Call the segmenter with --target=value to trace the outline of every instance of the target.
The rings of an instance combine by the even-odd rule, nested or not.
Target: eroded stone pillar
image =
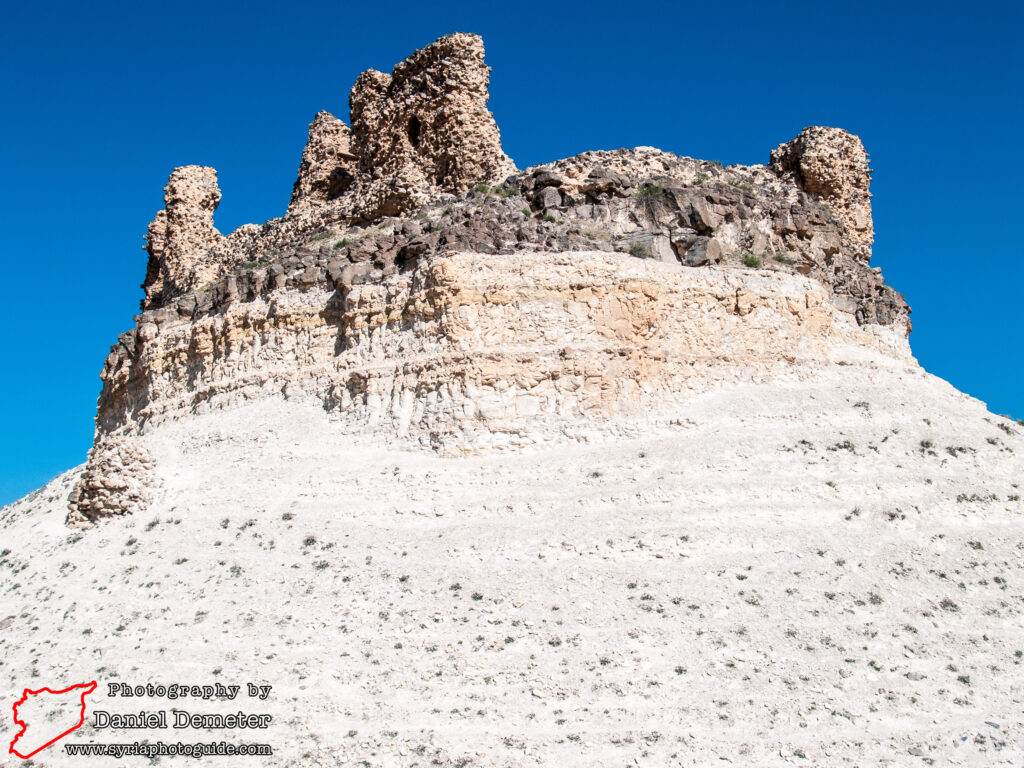
[[[809,194],[825,201],[833,214],[845,224],[848,230],[850,242],[858,256],[866,261],[870,256],[873,234],[870,198],[870,171],[868,157],[860,138],[846,131],[838,128],[812,126],[804,129],[797,137],[773,150],[770,157],[770,167],[781,176],[792,174],[797,184]]]
[[[213,215],[221,199],[216,170],[210,167],[192,165],[174,168],[164,189],[165,209],[157,213],[148,230],[146,247],[150,257],[143,289],[146,293],[144,308],[158,306],[164,299],[176,295],[194,283],[196,266],[223,237],[214,225]]]

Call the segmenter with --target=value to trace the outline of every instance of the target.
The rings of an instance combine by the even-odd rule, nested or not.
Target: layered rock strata
[[[909,362],[909,307],[869,264],[872,237],[868,159],[858,138],[836,128],[810,128],[772,152],[768,166],[724,166],[647,148],[592,152],[519,172],[504,153],[486,102],[488,74],[479,37],[461,34],[443,38],[399,64],[390,75],[372,71],[362,74],[352,92],[352,127],[323,111],[313,121],[287,214],[260,227],[248,224],[224,238],[212,225],[220,194],[213,169],[190,166],[175,170],[166,189],[166,207],[149,227],[145,308],[133,330],[121,336],[104,365],[95,444],[71,503],[70,521],[81,524],[145,507],[154,487],[153,466],[139,437],[151,425],[202,409],[265,397],[310,398],[322,404],[353,430],[369,430],[448,453],[509,448],[606,432],[623,413],[656,418],[692,394],[742,380],[811,375],[852,348]]]

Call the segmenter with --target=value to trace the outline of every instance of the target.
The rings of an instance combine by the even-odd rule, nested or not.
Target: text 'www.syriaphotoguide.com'
[[[274,754],[269,744],[234,744],[221,741],[209,743],[173,743],[157,742],[149,743],[137,742],[122,744],[100,744],[92,743],[63,745],[67,755],[88,756],[98,756],[118,758],[133,756],[153,757],[166,756],[183,756],[197,758],[208,756],[268,756]]]

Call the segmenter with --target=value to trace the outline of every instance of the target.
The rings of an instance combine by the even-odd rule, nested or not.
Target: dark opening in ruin
[[[331,173],[328,180],[327,199],[333,200],[345,193],[351,185],[354,180],[354,176],[347,170],[339,167],[334,169]]]
[[[413,116],[409,121],[408,128],[408,138],[413,148],[418,147],[420,141],[421,123],[417,117]]]

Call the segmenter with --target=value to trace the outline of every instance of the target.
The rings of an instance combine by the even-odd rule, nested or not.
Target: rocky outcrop
[[[860,322],[909,327],[908,309],[902,297],[885,283],[879,270],[865,264],[858,232],[852,231],[825,201],[809,195],[787,176],[764,166],[728,166],[681,157],[650,148],[591,152],[512,175],[500,186],[483,185],[463,195],[424,205],[416,214],[348,224],[319,219],[328,204],[314,209],[306,207],[266,226],[233,233],[205,257],[207,282],[156,305],[194,318],[229,301],[244,300],[284,286],[337,285],[336,277],[349,265],[354,279],[377,280],[409,266],[416,257],[439,250],[464,249],[492,253],[529,249],[576,251],[599,249],[660,260],[686,267],[729,266],[733,268],[796,272],[813,277],[829,288],[834,300]],[[222,271],[212,279],[217,263]]]
[[[885,284],[880,269],[869,266],[872,231],[869,196],[855,191],[870,178],[866,159],[858,139],[838,129],[806,129],[794,143],[804,147],[819,130],[853,154],[827,153],[820,147],[809,164],[818,176],[844,180],[840,187],[813,186],[814,195],[780,166],[731,166],[679,157],[650,148],[610,152],[591,152],[526,171],[519,184],[538,215],[576,223],[580,230],[593,233],[606,230],[617,250],[696,267],[718,264],[797,271],[827,284],[835,300],[861,322],[902,326],[909,332],[909,309],[901,295]]]
[[[302,158],[289,206],[289,212],[301,206],[317,206],[339,198],[348,190],[356,178],[358,158],[351,152],[351,133],[347,125],[329,112],[321,111],[315,117],[309,128],[309,136]]]
[[[438,192],[461,193],[480,183],[498,183],[516,169],[502,149],[499,130],[487,106],[489,77],[482,39],[475,35],[458,33],[440,39],[398,64],[389,75],[371,69],[359,76],[350,96],[353,144],[364,174],[372,180],[361,194],[369,216],[396,215],[422,204]]]
[[[185,289],[216,275],[218,267],[203,264],[211,250],[221,243],[223,237],[214,226],[213,215],[221,199],[215,168],[201,166],[183,166],[173,171],[165,188],[165,209],[159,212],[149,226],[146,246],[149,257],[145,282],[142,287],[146,295],[144,307],[158,306],[169,298],[178,295]]]
[[[866,262],[870,257],[870,249],[874,236],[870,200],[870,171],[867,154],[859,138],[841,129],[815,126],[806,128],[793,140],[781,145],[771,153],[770,167],[778,173],[791,176],[804,191],[828,204],[831,210],[845,225],[850,242],[856,254]]]
[[[352,128],[325,111],[314,118],[287,214],[262,226],[247,225],[223,238],[212,225],[220,195],[213,168],[176,168],[165,190],[166,207],[149,226],[145,308],[132,331],[122,335],[103,368],[95,445],[71,506],[73,523],[137,510],[150,499],[157,475],[138,438],[150,426],[200,409],[267,397],[310,398],[351,427],[454,453],[521,446],[609,430],[620,413],[656,418],[693,394],[751,379],[812,375],[850,348],[909,362],[910,309],[869,262],[872,237],[868,158],[858,138],[836,128],[809,128],[773,152],[768,166],[724,166],[648,148],[591,152],[518,172],[505,155],[486,103],[488,74],[479,37],[460,34],[443,38],[397,65],[391,74],[365,71],[352,89]]]

